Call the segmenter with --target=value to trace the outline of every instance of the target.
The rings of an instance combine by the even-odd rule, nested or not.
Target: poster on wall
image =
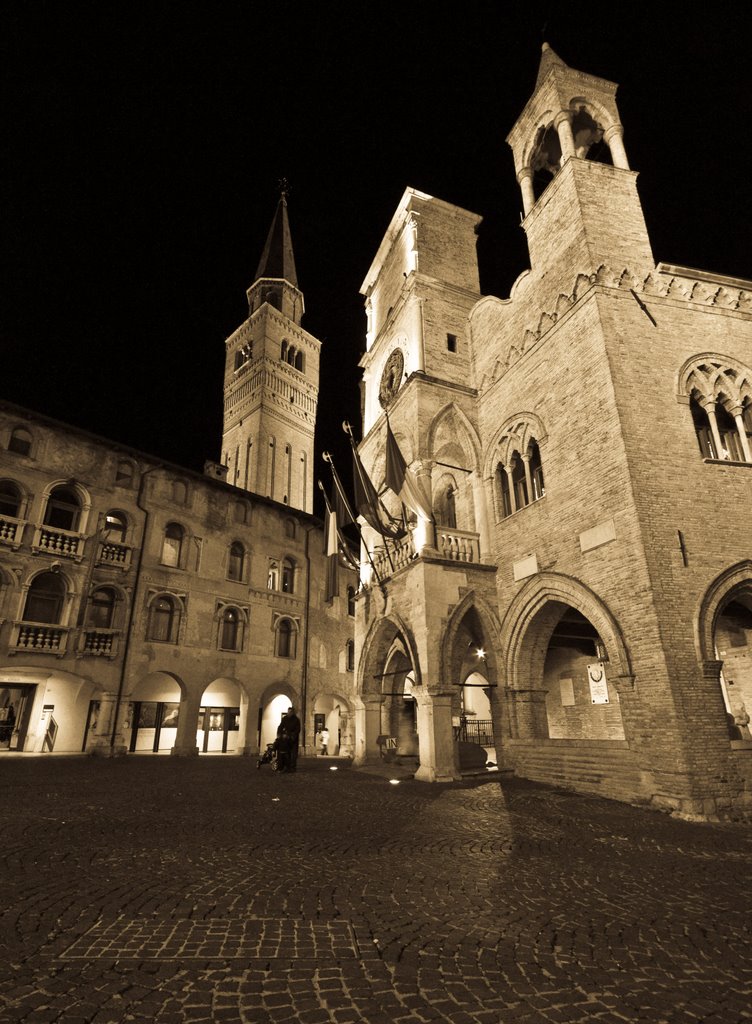
[[[602,662],[587,665],[588,678],[591,696],[591,702],[594,704],[608,704],[609,700],[607,683],[605,675],[605,668]]]

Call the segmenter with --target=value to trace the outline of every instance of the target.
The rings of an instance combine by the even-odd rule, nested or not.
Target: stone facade
[[[745,721],[752,656],[752,452],[752,283],[655,263],[621,133],[614,84],[574,71],[545,46],[535,92],[509,136],[522,193],[531,263],[506,300],[480,296],[472,236],[478,217],[408,188],[364,284],[370,330],[363,365],[366,411],[361,455],[378,486],[384,477],[386,409],[399,447],[433,508],[433,522],[416,513],[411,531],[388,562],[377,534],[364,530],[381,579],[366,571],[357,624],[361,708],[355,753],[361,760],[376,756],[377,739],[389,732],[395,698],[409,708],[411,730],[403,724],[398,749],[419,759],[418,777],[441,780],[459,776],[462,732],[481,713],[492,720],[496,758],[502,770],[694,816],[739,815],[752,811],[752,745]],[[380,388],[390,352],[403,350],[405,374],[397,387]]]
[[[302,294],[297,291],[291,252],[275,262],[275,231],[285,240],[286,216],[283,199],[250,295],[250,319],[228,341],[226,395],[245,387],[241,401],[254,406],[243,432],[241,466],[229,441],[242,426],[234,407],[226,414],[224,436],[233,483],[227,482],[227,464],[209,464],[203,476],[7,403],[0,404],[0,751],[103,754],[145,752],[254,754],[274,739],[281,714],[293,702],[302,718],[304,749],[313,750],[316,725],[328,724],[331,754],[353,750],[353,650],[355,574],[339,567],[339,595],[329,595],[323,525],[308,512],[312,493],[312,444],[318,384],[318,343],[301,329]],[[280,445],[304,454],[290,490],[290,472],[270,478],[270,497],[246,486],[247,455],[255,447],[266,451],[273,422]],[[278,413],[280,380],[315,398],[299,419]],[[270,342],[277,332],[306,351],[306,365]],[[250,464],[264,478],[267,464],[253,457]],[[237,358],[240,336],[254,339]]]

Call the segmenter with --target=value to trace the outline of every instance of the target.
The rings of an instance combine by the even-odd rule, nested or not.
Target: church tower
[[[224,411],[222,462],[228,469],[227,482],[310,513],[313,506],[313,450],[319,381],[320,342],[300,327],[305,303],[298,284],[288,219],[286,193],[282,193],[253,281],[248,291],[249,317],[227,340],[224,385]]]

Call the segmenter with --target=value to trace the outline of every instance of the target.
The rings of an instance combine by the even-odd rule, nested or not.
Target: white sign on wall
[[[574,687],[573,678],[565,678],[559,680],[561,700],[562,706],[574,706],[575,704]]]
[[[593,704],[609,704],[608,688],[605,673],[605,665],[601,662],[587,665],[588,678],[591,696],[591,700]]]

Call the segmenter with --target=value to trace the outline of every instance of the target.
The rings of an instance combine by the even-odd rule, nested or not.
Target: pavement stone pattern
[[[135,756],[119,759],[1,757],[0,768],[2,819],[0,913],[0,1023],[117,1024],[121,1022],[284,1024],[564,1024],[570,1022],[673,1024],[738,1024],[752,1019],[752,915],[749,908],[752,831],[747,825],[689,823],[610,801],[491,775],[451,785],[431,785],[348,768],[345,763],[303,758],[293,776],[255,770],[255,759],[208,757],[193,760]]]

